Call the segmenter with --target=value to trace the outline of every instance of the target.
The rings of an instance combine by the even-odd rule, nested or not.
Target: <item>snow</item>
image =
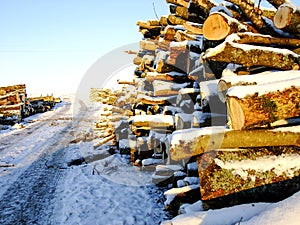
[[[273,82],[259,85],[243,86],[236,86],[231,88],[227,91],[227,95],[230,96],[234,96],[240,98],[244,98],[250,95],[257,93],[259,97],[268,93],[279,91],[283,91],[291,87],[295,87],[299,88],[300,86],[300,77],[298,78],[290,79],[283,81]]]
[[[200,128],[194,128],[183,130],[176,131],[171,134],[173,135],[170,135],[171,141],[171,145],[175,146],[176,145],[180,145],[181,140],[185,140],[185,142],[192,142],[197,138],[202,135],[208,135],[220,133],[224,133],[225,132],[225,128],[222,126],[215,126],[213,127],[205,127],[198,129]]]
[[[300,155],[296,154],[287,155],[283,154],[278,156],[269,156],[261,157],[255,160],[249,160],[251,159],[240,161],[236,160],[228,161],[224,162],[219,159],[214,159],[215,163],[219,166],[224,169],[231,170],[233,174],[240,175],[242,179],[247,180],[248,176],[249,176],[248,171],[252,170],[263,173],[265,172],[269,172],[273,171],[277,176],[286,175],[291,178],[294,177],[294,172],[300,170]]]
[[[165,192],[164,194],[166,198],[166,201],[164,202],[165,206],[166,206],[170,205],[173,200],[174,200],[177,195],[182,195],[180,194],[185,193],[195,189],[197,189],[201,186],[197,185],[191,185],[187,186],[179,188],[173,188]]]
[[[171,222],[172,225],[183,225],[181,224],[188,225],[226,225],[237,224],[241,221],[248,220],[253,217],[257,215],[266,209],[270,204],[266,203],[257,203],[253,204],[248,204],[226,208],[215,210],[204,211],[196,212],[192,212],[175,217]],[[263,223],[256,223],[259,224],[265,224]]]

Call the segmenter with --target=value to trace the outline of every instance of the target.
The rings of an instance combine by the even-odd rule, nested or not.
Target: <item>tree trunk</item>
[[[300,37],[300,10],[295,5],[289,4],[284,4],[279,7],[274,18],[274,24],[276,28],[285,30],[286,31],[296,35],[296,36]]]
[[[207,18],[212,8],[217,6],[213,1],[207,0],[190,0],[189,6],[189,12],[197,14],[202,16],[204,21]]]
[[[215,48],[209,49],[204,55],[202,60],[210,60],[222,62],[233,63],[242,65],[247,67],[256,66],[263,66],[285,70],[298,70],[300,67],[300,56],[289,50],[285,50],[269,47],[258,47],[251,45],[232,43],[234,42],[225,42]]]
[[[174,117],[169,115],[137,115],[139,116],[134,116],[129,120],[129,124],[136,127],[142,127],[154,129],[157,128],[157,129],[162,128],[160,129],[166,128],[166,129],[170,128],[173,129],[174,127]]]
[[[239,130],[269,125],[269,124],[278,120],[299,116],[300,114],[300,78],[259,85],[249,86],[237,86],[230,89],[227,93],[227,103],[229,120],[229,125],[232,129]]]
[[[298,71],[290,71],[289,73],[283,72],[266,72],[253,75],[234,76],[230,76],[221,78],[218,84],[218,95],[221,101],[225,103],[226,101],[226,96],[228,89],[234,86],[243,86],[256,85],[260,85],[273,82],[283,82],[286,80],[298,78],[300,77],[300,72]]]
[[[184,19],[176,15],[172,14],[171,13],[168,17],[169,22],[173,25],[183,25],[187,20]]]
[[[239,37],[234,40],[235,43],[244,44],[251,44],[263,46],[275,46],[284,48],[293,49],[300,48],[300,39],[290,38],[279,38],[273,37],[269,35],[256,34],[248,32],[244,33],[240,33],[234,34],[238,36]]]
[[[246,25],[242,24],[237,20],[233,18],[230,17],[224,13],[218,12],[214,13],[212,13],[206,20],[203,25],[203,34],[206,39],[211,40],[221,40],[225,39],[228,35],[233,34],[231,33],[244,32],[248,30],[248,29]]]
[[[196,35],[202,35],[203,33],[203,24],[195,23],[191,22],[187,22],[183,24],[184,28],[190,33]]]
[[[241,131],[224,129],[224,127],[216,127],[209,127],[197,129],[191,129],[175,132],[171,135],[169,150],[172,160],[178,161],[184,159],[188,159],[194,156],[200,155],[206,152],[209,152],[213,150],[224,149],[259,147],[274,146],[300,146],[300,131],[299,126],[293,127],[293,131],[276,129],[272,130],[247,130]]]
[[[169,3],[185,7],[188,7],[189,3],[189,0],[166,0],[167,3]]]
[[[156,80],[167,81],[180,82],[180,83],[189,81],[189,80],[186,74],[184,73],[173,72],[167,73],[147,72],[145,79],[150,82],[152,82]]]
[[[291,2],[288,0],[267,0],[268,2],[276,8],[279,8],[281,4],[282,5]]]

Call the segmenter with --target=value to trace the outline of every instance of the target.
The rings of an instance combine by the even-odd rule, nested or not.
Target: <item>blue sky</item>
[[[165,0],[138,0],[118,1],[86,0],[0,0],[0,62],[1,86],[23,83],[27,84],[27,91],[29,95],[52,94],[59,95],[76,91],[77,87],[87,70],[103,55],[118,47],[139,41],[142,37],[136,25],[137,20],[155,19],[153,7],[153,1],[158,15],[167,15],[169,11]],[[100,72],[99,76],[106,76]]]

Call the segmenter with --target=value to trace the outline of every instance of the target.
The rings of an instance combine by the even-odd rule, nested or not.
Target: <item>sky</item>
[[[135,23],[139,20],[156,19],[153,7],[153,2],[158,16],[167,15],[169,11],[165,0],[141,0],[119,1],[81,0],[9,0],[0,0],[0,73],[1,79],[0,86],[12,85],[22,83],[26,83],[28,96],[36,96],[53,94],[57,96],[76,92],[79,84],[87,72],[97,61],[110,52],[125,45],[139,42],[142,37]],[[104,71],[99,71],[100,80],[107,76]],[[109,61],[113,63],[113,59]]]

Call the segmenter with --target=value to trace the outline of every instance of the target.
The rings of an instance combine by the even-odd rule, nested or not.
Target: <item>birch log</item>
[[[300,67],[300,56],[289,50],[285,50],[276,48],[268,47],[260,47],[251,45],[234,43],[230,41],[225,41],[224,43],[214,48],[210,49],[203,55],[202,59],[222,62],[239,64],[247,67],[256,66],[263,66],[267,67],[280,69],[285,70],[298,70]]]
[[[169,152],[172,160],[177,161],[184,159],[188,159],[194,156],[200,155],[206,152],[210,152],[211,150],[241,148],[256,147],[277,146],[300,146],[300,126],[292,127],[288,130],[279,129],[269,130],[247,130],[241,131],[225,129],[224,127],[214,126],[212,127],[208,127],[196,129],[191,129],[176,131],[170,136],[170,141]]]
[[[206,20],[203,25],[203,34],[206,39],[211,40],[221,40],[225,39],[228,35],[233,34],[231,33],[244,32],[248,30],[248,29],[246,25],[242,24],[237,20],[233,18],[232,18],[224,13],[219,12],[215,12],[210,15]]]
[[[243,86],[256,85],[260,85],[268,83],[283,81],[296,78],[300,78],[300,71],[289,71],[288,73],[285,71],[279,71],[277,72],[265,72],[253,75],[233,76],[229,76],[221,78],[218,84],[218,95],[221,101],[225,103],[226,101],[226,96],[228,89],[234,86]]]
[[[269,125],[271,123],[276,121],[293,117],[300,116],[300,78],[298,78],[282,81],[259,85],[247,86],[238,86],[230,88],[227,93],[227,103],[230,129],[240,130]]]
[[[299,37],[300,35],[300,9],[294,5],[290,3],[289,4],[285,4],[280,6],[277,11],[273,19],[275,27],[279,29],[282,29],[293,34],[294,34]]]

